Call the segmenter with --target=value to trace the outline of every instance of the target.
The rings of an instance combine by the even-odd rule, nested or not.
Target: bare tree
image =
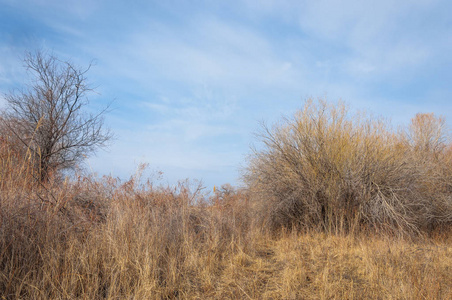
[[[80,69],[68,61],[62,61],[52,54],[41,51],[27,53],[24,60],[25,66],[33,79],[24,90],[17,90],[6,95],[7,107],[5,114],[7,126],[12,134],[25,146],[39,173],[40,181],[46,181],[55,172],[72,168],[100,147],[105,146],[112,136],[109,130],[104,127],[103,116],[107,108],[95,114],[89,113],[84,110],[89,101],[86,95],[93,91],[87,82],[86,74],[90,68]]]

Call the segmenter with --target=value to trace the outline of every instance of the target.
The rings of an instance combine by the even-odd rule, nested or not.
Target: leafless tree
[[[16,90],[6,95],[7,105],[4,118],[8,129],[27,149],[28,155],[32,159],[39,173],[40,182],[48,180],[51,175],[62,170],[72,168],[99,148],[105,146],[112,136],[109,130],[105,128],[103,118],[106,108],[95,114],[88,113],[85,109],[89,102],[87,95],[94,90],[87,83],[86,74],[90,68],[80,69],[68,61],[62,61],[52,54],[44,51],[28,52],[24,60],[25,66],[32,79],[30,83],[22,90]]]

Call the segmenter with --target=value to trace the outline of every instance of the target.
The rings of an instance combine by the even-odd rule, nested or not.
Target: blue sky
[[[406,124],[417,112],[432,112],[446,117],[449,127],[452,123],[452,3],[448,0],[372,1],[142,1],[88,0],[0,0],[0,93],[21,86],[26,78],[21,59],[25,50],[41,48],[52,50],[63,59],[69,59],[81,66],[96,62],[88,77],[99,93],[91,95],[91,109],[99,108],[113,100],[113,110],[106,118],[106,123],[116,135],[116,139],[107,151],[100,151],[88,160],[89,168],[95,172],[126,178],[134,173],[139,163],[149,163],[151,169],[164,172],[164,181],[171,184],[186,178],[202,180],[208,188],[225,183],[240,184],[240,170],[262,120],[271,123],[294,113],[308,97],[325,97],[332,101],[343,99],[354,109],[363,110],[391,119],[394,124]],[[5,105],[0,95],[0,107]]]

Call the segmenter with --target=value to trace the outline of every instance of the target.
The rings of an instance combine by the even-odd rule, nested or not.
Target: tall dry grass
[[[77,181],[50,182],[32,189],[12,190],[0,197],[0,293],[4,299],[72,299],[79,298],[102,299],[119,299],[133,297],[137,299],[159,299],[213,296],[217,292],[219,279],[228,261],[241,251],[251,245],[248,241],[250,237],[248,213],[243,207],[247,201],[231,188],[217,193],[209,200],[202,194],[199,186],[191,186],[187,181],[175,187],[154,187],[152,183],[143,184],[135,177],[124,183],[110,177],[99,179],[80,176]]]
[[[249,210],[246,195],[235,192],[227,196],[223,192],[212,196],[212,202],[195,202],[197,187],[190,188],[185,184],[172,188],[141,187],[134,181],[121,183],[112,178],[92,179],[83,178],[78,182],[65,185],[60,200],[67,212],[46,205],[23,202],[18,206],[1,209],[0,240],[0,292],[2,299],[388,299],[450,299],[452,295],[452,241],[449,234],[441,233],[435,237],[410,240],[374,235],[336,235],[314,232],[305,233],[281,232],[277,237],[249,227]],[[56,187],[53,193],[62,192]]]

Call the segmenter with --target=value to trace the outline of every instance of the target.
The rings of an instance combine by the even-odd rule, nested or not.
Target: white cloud
[[[115,1],[69,2],[42,1],[16,4],[48,27],[57,38],[43,35],[43,39],[67,55],[95,59],[99,62],[88,76],[101,85],[101,92],[109,97],[117,97],[119,110],[112,125],[120,138],[105,157],[114,161],[115,168],[130,169],[143,160],[186,174],[192,174],[199,170],[205,175],[216,170],[232,168],[243,160],[250,134],[260,119],[274,121],[283,113],[290,114],[301,105],[304,98],[326,95],[331,100],[342,98],[358,109],[366,108],[379,114],[396,116],[400,121],[408,120],[417,109],[428,111],[448,111],[444,100],[451,92],[448,86],[436,86],[432,80],[421,78],[426,69],[438,77],[444,73],[446,82],[451,72],[440,66],[451,63],[452,42],[450,38],[450,24],[446,1],[255,1],[246,0],[222,4],[204,1],[197,5],[154,2],[139,3],[141,9]],[[406,95],[418,82],[428,82],[434,91],[426,91],[423,96],[438,99],[428,103],[419,96],[409,104]],[[8,67],[8,58],[0,57],[0,74]],[[0,85],[14,78],[0,75]],[[112,162],[106,162],[102,168],[112,168]],[[437,64],[442,71],[434,70]]]
[[[96,57],[100,57],[116,70],[132,79],[140,82],[144,85],[155,80],[169,80],[194,85],[204,85],[227,88],[240,88],[265,85],[270,86],[291,86],[296,84],[298,75],[292,66],[292,62],[280,57],[271,42],[266,39],[263,35],[243,26],[225,22],[213,17],[193,20],[184,26],[167,25],[153,22],[146,28],[131,34],[120,48],[110,53],[104,51],[104,47],[91,48]],[[129,58],[119,60],[118,55]]]
[[[285,24],[294,28],[294,23],[298,22],[299,36],[310,39],[313,44],[317,43],[327,49],[331,47],[331,58],[337,61],[336,66],[352,75],[357,77],[366,76],[370,78],[377,76],[385,76],[409,69],[413,69],[431,62],[445,53],[438,53],[439,49],[452,49],[452,42],[450,38],[450,20],[446,12],[452,8],[448,1],[391,1],[387,0],[373,1],[325,1],[318,1],[253,1],[243,1],[250,9],[250,14],[263,19],[278,16],[277,20],[284,20]]]

